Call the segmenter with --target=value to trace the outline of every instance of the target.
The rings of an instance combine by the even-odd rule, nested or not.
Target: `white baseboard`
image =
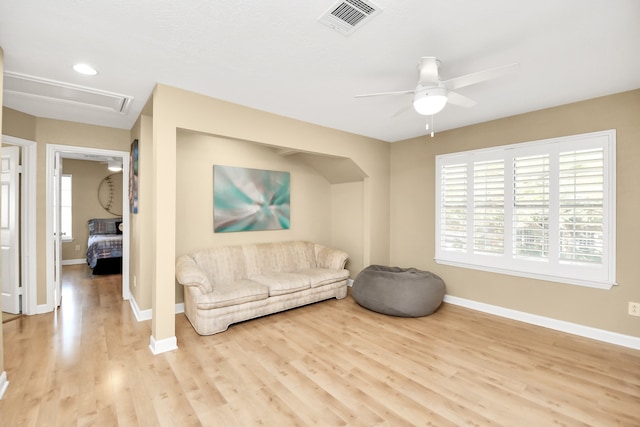
[[[85,264],[87,263],[86,259],[71,259],[67,260],[62,260],[61,263],[63,265],[72,265]]]
[[[0,375],[0,399],[1,401],[9,385],[9,381],[7,380],[7,376],[6,371],[3,371]]]
[[[152,335],[150,338],[150,343],[149,347],[152,353],[156,355],[170,351],[177,350],[178,348],[177,343],[177,339],[175,336],[167,338],[160,340],[156,340]]]
[[[142,321],[151,320],[152,318],[152,309],[140,310],[134,297],[131,294],[129,299],[130,305],[135,317],[138,322]],[[176,303],[175,306],[175,314],[184,313],[184,303]]]
[[[41,304],[36,306],[36,310],[35,314],[41,314],[48,313],[52,311],[53,311],[53,307],[48,304]]]
[[[449,295],[445,295],[444,300],[445,302],[483,312],[543,327],[604,342],[618,345],[634,349],[640,350],[640,338],[599,329],[556,319],[541,316],[493,305],[487,304]]]
[[[347,281],[347,285],[348,287],[352,287],[354,282],[354,280],[352,279],[348,279]]]
[[[129,301],[130,305],[135,317],[138,322],[142,321],[151,320],[152,316],[152,310],[150,309],[141,311],[138,306],[136,301],[132,294],[129,299]]]

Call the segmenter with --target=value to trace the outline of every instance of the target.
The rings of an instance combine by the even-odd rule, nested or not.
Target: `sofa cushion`
[[[229,246],[225,247],[219,247],[193,252],[191,256],[199,267],[207,274],[213,288],[226,283],[247,278],[246,264],[244,259],[242,247],[238,246]]]
[[[267,286],[269,289],[269,295],[274,296],[286,294],[295,292],[310,288],[310,284],[309,277],[301,274],[288,272],[271,272],[269,273],[251,276],[250,279]]]
[[[213,291],[199,296],[197,300],[197,309],[212,309],[235,305],[265,299],[269,296],[269,287],[251,280],[245,279],[224,284],[218,284]]]
[[[302,241],[295,241],[293,242],[280,242],[253,244],[243,246],[244,256],[246,263],[247,273],[247,277],[262,274],[274,272],[289,272],[304,268],[311,268],[316,267],[315,251],[313,243]]]
[[[342,270],[335,270],[319,268],[311,268],[296,271],[297,274],[301,274],[309,278],[310,282],[310,287],[313,288],[335,282],[348,279],[349,275],[349,271],[344,269]]]

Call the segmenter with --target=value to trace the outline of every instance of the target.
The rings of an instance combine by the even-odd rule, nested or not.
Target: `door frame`
[[[27,315],[38,314],[42,312],[37,304],[37,248],[36,217],[37,209],[36,198],[37,142],[6,135],[1,135],[2,143],[21,147],[20,173],[21,177],[20,184],[20,247],[22,295],[21,307],[22,313]]]
[[[20,167],[21,147],[17,146],[2,146],[2,164],[1,171],[3,176],[2,183],[2,188],[7,188],[6,197],[7,206],[1,205],[2,216],[6,215],[6,226],[0,233],[4,235],[2,243],[3,247],[2,256],[2,270],[1,274],[3,291],[2,311],[19,315],[22,311],[21,297],[20,252]],[[9,295],[5,298],[4,291],[6,286],[10,288]],[[2,200],[1,204],[5,202],[3,190]],[[5,155],[7,162],[7,169],[5,169]],[[4,245],[8,245],[6,251]]]
[[[77,159],[79,155],[112,157],[121,159],[123,166],[122,213],[123,229],[122,282],[122,296],[124,300],[130,299],[129,282],[129,254],[130,248],[129,225],[130,215],[128,207],[129,203],[129,160],[130,152],[77,146],[76,146],[47,144],[46,149],[46,278],[47,298],[46,307],[47,311],[53,311],[55,307],[54,296],[54,243],[51,237],[53,233],[53,199],[54,163],[56,152],[63,158],[69,157]]]

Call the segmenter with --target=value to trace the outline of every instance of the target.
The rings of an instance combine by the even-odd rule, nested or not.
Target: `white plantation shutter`
[[[465,164],[454,165],[445,165],[441,172],[442,188],[441,186],[440,215],[441,221],[439,225],[440,233],[440,246],[451,251],[465,251],[467,247],[467,169]]]
[[[604,217],[604,152],[602,148],[595,149],[560,153],[559,221],[560,225],[560,257],[562,261],[578,264],[583,263],[598,264],[602,262],[604,243],[603,223]]]
[[[474,253],[497,254],[503,254],[504,248],[504,160],[497,160],[478,162],[474,163],[473,190],[473,231]]]
[[[601,288],[610,288],[615,282],[615,130],[438,156],[436,156],[436,262],[452,265]]]
[[[549,204],[550,200],[549,193],[549,154],[533,156],[518,157],[513,160],[513,255],[517,257],[532,257],[540,259],[549,259]]]

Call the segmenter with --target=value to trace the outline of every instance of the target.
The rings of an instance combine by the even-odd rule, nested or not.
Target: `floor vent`
[[[51,80],[10,72],[4,72],[4,91],[18,96],[45,99],[52,101],[79,104],[83,106],[104,109],[114,111],[120,113],[125,113],[133,99],[132,97]]]
[[[345,35],[349,35],[383,10],[380,7],[369,1],[357,0],[343,0],[336,3],[327,10],[318,20],[320,22],[328,26]]]

